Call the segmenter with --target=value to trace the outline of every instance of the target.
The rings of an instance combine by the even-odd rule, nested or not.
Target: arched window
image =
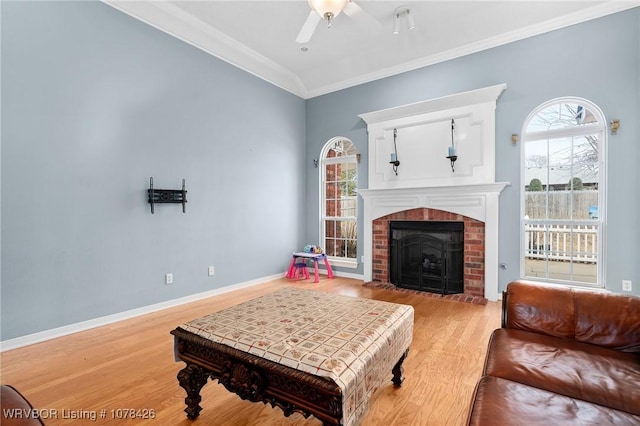
[[[356,148],[350,140],[339,136],[328,141],[321,151],[320,164],[320,182],[321,186],[320,197],[321,222],[320,229],[320,239],[323,243],[326,254],[340,266],[357,266],[357,260],[357,157]]]
[[[562,98],[549,101],[536,108],[525,120],[522,135],[522,234],[521,277],[571,284],[603,287],[604,266],[603,261],[605,210],[605,165],[606,128],[604,115],[596,105],[586,100],[577,98]]]

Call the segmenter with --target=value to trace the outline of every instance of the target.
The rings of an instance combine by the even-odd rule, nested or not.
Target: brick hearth
[[[373,239],[372,264],[372,278],[374,282],[389,283],[389,222],[405,220],[410,221],[453,221],[464,222],[464,295],[448,295],[455,300],[464,300],[470,297],[474,299],[478,298],[484,300],[485,254],[485,226],[483,222],[459,214],[428,208],[417,208],[387,215],[373,220],[372,235]]]

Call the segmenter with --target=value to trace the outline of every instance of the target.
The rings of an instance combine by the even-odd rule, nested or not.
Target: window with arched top
[[[357,171],[358,155],[355,147],[349,139],[337,137],[328,141],[321,151],[320,164],[320,215],[321,219],[320,230],[320,239],[327,255],[339,265],[344,266],[357,266],[357,217],[358,213],[357,196]]]
[[[603,287],[604,265],[603,259],[605,211],[606,122],[603,113],[595,104],[581,98],[561,98],[548,101],[531,112],[524,123],[522,135],[522,228],[521,277],[571,284]]]

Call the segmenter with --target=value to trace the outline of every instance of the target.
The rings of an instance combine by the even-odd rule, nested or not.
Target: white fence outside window
[[[569,261],[587,263],[597,263],[598,253],[598,246],[597,241],[598,229],[597,225],[571,225],[537,224],[526,223],[525,228],[525,258],[534,259],[545,259],[561,261]]]

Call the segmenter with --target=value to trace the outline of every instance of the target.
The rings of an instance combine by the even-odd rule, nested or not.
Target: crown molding
[[[466,106],[487,102],[495,102],[500,95],[507,87],[506,83],[481,88],[428,100],[391,108],[360,114],[359,117],[369,125],[386,121],[401,119],[407,117]]]
[[[307,90],[299,77],[289,70],[207,24],[203,21],[167,1],[138,1],[116,0],[100,0],[104,3],[132,17],[218,58],[299,97],[306,98]]]
[[[640,0],[613,0],[577,12],[496,36],[477,41],[454,49],[438,53],[330,84],[314,87],[313,82],[305,82],[304,78],[237,41],[169,2],[160,1],[100,0],[104,3],[114,8],[235,66],[278,87],[304,99],[308,99],[395,75],[443,62],[563,28],[640,6]]]
[[[411,61],[399,64],[373,72],[320,87],[309,89],[307,93],[307,99],[334,92],[373,81],[421,68],[461,57],[553,31],[637,7],[640,7],[640,1],[636,0],[632,1],[614,0],[575,13],[518,29],[507,33],[474,42],[457,48],[427,56]]]

